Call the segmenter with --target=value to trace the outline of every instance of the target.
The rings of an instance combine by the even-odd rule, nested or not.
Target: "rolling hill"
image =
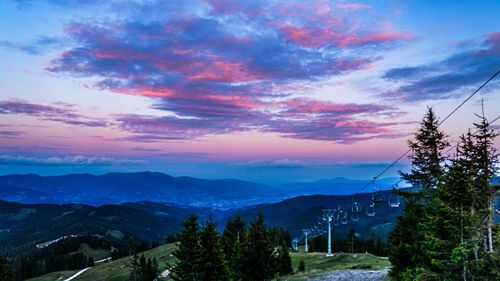
[[[264,215],[267,223],[273,226],[279,226],[284,228],[293,236],[301,236],[302,230],[310,227],[321,218],[323,209],[332,208],[336,209],[340,206],[342,210],[350,212],[353,196],[313,195],[308,196],[301,196],[285,200],[277,203],[257,205],[229,211],[224,214],[229,216],[240,214],[244,220],[250,221],[261,211]],[[371,194],[358,194],[353,198],[362,208],[359,222],[353,222],[349,220],[348,224],[344,225],[334,226],[335,235],[346,236],[351,227],[365,238],[369,237],[373,233],[385,238],[399,215],[402,207],[398,208],[390,208],[386,202],[376,205],[376,215],[372,217],[365,216],[365,208],[371,201]],[[392,194],[391,190],[382,192],[386,199],[390,198]]]
[[[180,229],[183,218],[196,211],[202,215],[208,210],[145,202],[131,203],[120,205],[105,205],[97,207],[78,204],[65,204],[61,205],[51,204],[24,204],[0,201],[0,251],[11,251],[15,249],[32,248],[37,244],[53,240],[63,236],[72,235],[95,234],[111,239],[122,240],[132,237],[137,240],[164,241],[165,235],[177,233]]]
[[[32,247],[36,244],[46,242],[65,235],[84,234],[95,234],[114,239],[122,240],[131,237],[138,240],[163,241],[166,235],[177,233],[181,228],[183,219],[192,213],[197,213],[203,220],[209,217],[213,218],[222,229],[229,217],[239,214],[248,222],[252,221],[259,212],[263,213],[268,224],[272,226],[279,226],[289,231],[292,236],[301,235],[301,229],[310,227],[321,217],[323,208],[335,208],[339,206],[343,209],[349,208],[352,196],[310,195],[284,200],[280,202],[227,210],[223,210],[152,202],[140,202],[94,206],[79,204],[23,204],[4,201],[0,201],[0,251],[16,248]],[[344,235],[352,227],[363,236],[367,236],[373,233],[385,237],[399,213],[400,208],[390,208],[385,203],[377,206],[377,215],[373,217],[367,217],[362,210],[360,222],[352,223],[335,227],[336,235]],[[356,201],[363,207],[369,203],[371,194],[361,194],[356,196]],[[390,192],[385,192],[388,197]]]

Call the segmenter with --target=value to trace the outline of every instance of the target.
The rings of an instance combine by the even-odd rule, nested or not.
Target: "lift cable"
[[[475,95],[485,86],[497,76],[500,72],[500,70],[499,70],[487,80],[478,88],[454,109],[445,117],[438,123],[438,127],[444,123],[447,120],[457,111],[468,101]],[[355,193],[351,196],[358,194],[362,191],[367,187],[372,184],[380,177],[384,174],[395,165],[408,154],[411,150],[411,148],[406,151],[394,161],[371,180],[363,186]],[[499,116],[494,121],[498,120]]]
[[[459,145],[458,143],[454,145],[444,152],[442,153],[444,154],[448,154],[450,152]],[[488,122],[490,125],[495,123],[496,121],[500,119],[500,115],[498,116],[490,122]],[[479,131],[475,131],[473,134],[477,133]]]

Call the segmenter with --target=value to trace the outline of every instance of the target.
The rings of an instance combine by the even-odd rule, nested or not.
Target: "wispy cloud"
[[[44,157],[17,156],[15,155],[0,155],[0,165],[8,165],[31,166],[98,166],[121,165],[126,165],[143,164],[148,163],[143,160],[139,160],[123,158],[100,157],[88,156],[55,156],[43,158]]]
[[[22,138],[22,137],[25,133],[24,131],[20,131],[4,130],[0,130],[0,138],[13,139],[18,139]]]
[[[36,39],[30,42],[24,43],[18,43],[6,40],[0,40],[0,46],[11,49],[27,53],[33,55],[39,55],[49,51],[53,51],[67,46],[69,42],[66,39],[57,37],[41,36]]]
[[[268,167],[279,168],[301,168],[307,166],[308,164],[303,161],[292,159],[285,158],[283,159],[278,159],[254,160],[238,163],[238,166],[253,168],[264,168]]]
[[[412,101],[433,100],[453,98],[464,94],[470,92],[471,87],[477,87],[488,78],[500,69],[500,32],[487,34],[478,48],[475,44],[461,44],[457,47],[459,50],[442,60],[429,64],[405,67],[392,69],[386,72],[384,78],[392,82],[401,82],[403,85],[392,91],[383,94],[384,97],[392,99],[396,98],[405,101]],[[489,86],[489,89],[499,86],[498,82],[493,86]]]
[[[51,121],[64,123],[71,125],[91,127],[104,127],[109,126],[109,122],[106,120],[83,115],[75,112],[76,110],[75,105],[63,103],[54,103],[49,105],[39,104],[23,100],[12,99],[10,100],[6,100],[0,101],[0,114],[23,115],[29,116]]]
[[[135,133],[127,139],[142,142],[195,138],[210,134],[222,134],[251,130],[282,133],[287,137],[340,141],[357,135],[390,133],[392,123],[370,122],[358,116],[359,112],[349,112],[354,106],[371,113],[378,105],[326,105],[328,112],[311,112],[282,125],[284,117],[297,117],[299,112],[280,110],[279,116],[272,116],[278,102],[287,107],[286,99],[293,103],[296,93],[292,91],[279,91],[290,85],[304,84],[364,69],[381,57],[372,53],[396,46],[412,39],[412,35],[394,30],[390,24],[378,25],[374,22],[354,23],[349,16],[349,12],[361,13],[370,7],[359,3],[339,5],[322,1],[305,2],[295,1],[290,2],[202,1],[159,2],[152,1],[127,5],[114,3],[116,10],[127,13],[126,19],[118,21],[109,20],[73,22],[64,31],[73,41],[75,46],[66,50],[52,60],[47,70],[51,72],[91,78],[95,87],[123,94],[147,96],[154,99],[153,108],[169,113],[163,117],[132,114],[123,114],[117,118],[122,130]]]

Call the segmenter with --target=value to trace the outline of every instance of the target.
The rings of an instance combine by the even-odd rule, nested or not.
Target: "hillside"
[[[342,270],[360,268],[377,270],[386,268],[390,265],[387,259],[378,257],[368,254],[341,254],[330,257],[326,257],[324,253],[308,253],[299,252],[295,253],[291,253],[292,264],[295,274],[284,278],[291,281],[305,280],[312,277],[321,275],[334,270]],[[99,264],[87,270],[73,280],[76,281],[116,281],[127,280],[129,273],[129,265],[131,262],[131,257],[127,257],[116,260]],[[166,244],[143,253],[146,258],[156,258],[159,263],[159,274],[172,267],[175,261],[172,253],[175,248],[175,244]],[[60,276],[68,277],[76,272],[57,272],[48,274],[28,280],[35,281],[56,280]],[[298,265],[301,260],[305,261],[306,270],[303,272],[297,272]],[[158,280],[171,280],[167,278],[162,278]],[[50,279],[55,277],[56,279]]]
[[[266,204],[233,210],[226,212],[227,216],[239,214],[247,221],[252,219],[261,211],[265,216],[266,222],[273,226],[280,226],[289,231],[292,236],[296,236],[301,235],[301,230],[311,227],[322,218],[322,210],[328,208],[339,208],[350,213],[352,201],[352,196],[311,195],[309,196],[301,196],[285,200],[272,204]],[[359,222],[353,222],[349,220],[348,224],[336,226],[334,228],[335,235],[346,236],[352,226],[361,236],[361,240],[367,238],[373,233],[385,238],[400,213],[402,206],[398,208],[390,208],[386,202],[376,205],[376,215],[372,217],[366,216],[365,209],[371,201],[371,194],[358,194],[353,198],[362,208]],[[384,191],[383,194],[386,200],[392,196],[392,191]]]
[[[324,253],[315,252],[309,253],[299,252],[291,253],[292,264],[295,274],[286,278],[287,281],[294,281],[311,280],[311,278],[317,278],[332,272],[339,271],[348,272],[352,274],[351,270],[362,270],[362,272],[368,270],[386,270],[383,274],[387,274],[387,270],[390,266],[390,263],[388,259],[384,257],[378,257],[370,254],[360,253],[349,254],[345,253],[338,253],[331,257],[326,257]],[[300,273],[297,269],[301,260],[305,265],[305,271]],[[323,279],[326,280],[339,280],[333,278],[331,279]],[[350,280],[349,278],[341,280]]]
[[[188,208],[162,204],[138,202],[119,205],[105,205],[97,207],[78,204],[65,204],[61,205],[51,204],[23,204],[0,201],[0,251],[11,251],[15,248],[32,247],[36,244],[46,242],[67,235],[99,234],[113,240],[122,240],[132,237],[138,240],[163,241],[166,234],[173,234],[179,231],[183,218],[194,211]],[[203,214],[203,210],[197,208],[196,211]]]
[[[128,280],[129,272],[128,266],[131,262],[131,257],[127,257],[99,264],[98,264],[72,280],[79,281],[117,281]],[[174,264],[174,260],[172,253],[175,248],[175,244],[166,244],[147,251],[143,253],[146,258],[157,258],[159,271],[162,272],[170,267]],[[40,281],[49,280],[48,276],[56,276],[64,274],[66,277],[70,274],[66,272],[64,273],[52,273],[28,280],[33,281]]]
[[[229,217],[239,214],[248,222],[253,220],[260,211],[265,215],[267,223],[272,226],[279,226],[289,231],[292,236],[297,236],[301,234],[301,229],[309,228],[322,217],[322,209],[340,207],[345,210],[350,208],[351,196],[338,196],[312,195],[298,197],[271,204],[264,204],[225,211],[214,209],[191,207],[151,202],[145,202],[125,203],[117,205],[105,205],[97,207],[79,204],[25,204],[0,201],[0,251],[24,246],[31,247],[38,243],[46,242],[65,235],[82,234],[97,234],[113,239],[123,240],[132,237],[137,240],[160,241],[164,240],[165,235],[177,233],[181,226],[183,219],[193,212],[199,214],[203,220],[211,216],[222,229]],[[361,235],[361,239],[367,238],[373,233],[385,238],[402,208],[389,208],[387,203],[377,205],[377,214],[373,217],[367,217],[362,209],[359,222],[350,222],[345,225],[334,226],[335,237],[345,236],[352,226]],[[356,196],[356,200],[364,209],[369,203],[371,194],[361,194]],[[385,192],[386,197],[390,197],[390,192]]]

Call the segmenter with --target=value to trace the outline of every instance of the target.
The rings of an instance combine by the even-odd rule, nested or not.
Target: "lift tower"
[[[335,215],[337,211],[336,209],[323,209],[323,221],[324,219],[327,223],[328,231],[328,239],[327,252],[326,256],[328,257],[332,256],[331,249],[331,225]]]
[[[303,231],[305,238],[305,248],[304,250],[307,254],[308,250],[308,236],[310,232],[310,230],[308,229],[304,229],[301,231]]]

